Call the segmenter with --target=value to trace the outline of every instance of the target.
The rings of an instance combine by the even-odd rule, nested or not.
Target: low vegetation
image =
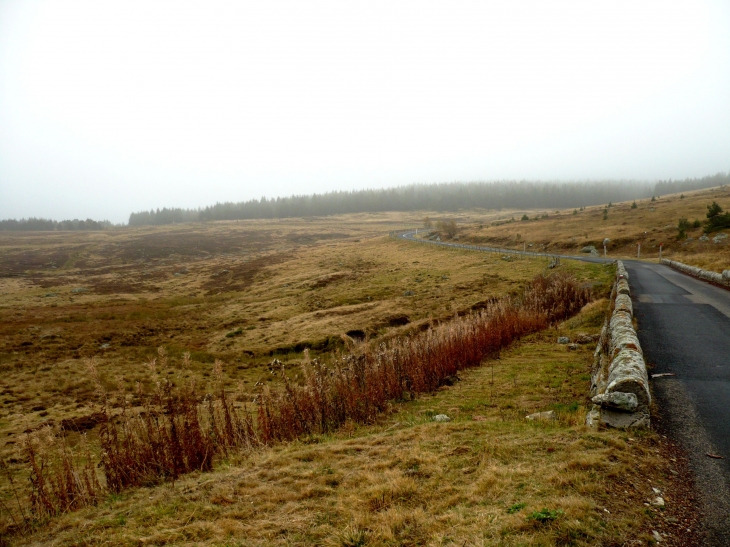
[[[652,530],[661,531],[669,545],[686,528],[696,526],[688,515],[676,512],[685,463],[667,452],[667,441],[652,433],[588,430],[583,426],[585,390],[593,347],[588,345],[572,350],[555,343],[555,337],[598,333],[607,303],[605,299],[586,306],[579,315],[548,330],[529,335],[501,352],[500,357],[484,366],[463,370],[454,384],[394,405],[373,424],[350,423],[329,434],[311,434],[291,443],[279,443],[240,455],[232,454],[207,473],[196,472],[164,485],[143,487],[104,497],[95,505],[59,515],[28,535],[12,537],[13,545],[129,545],[281,546],[290,545],[378,546],[407,545],[649,545]],[[526,414],[549,409],[556,411],[555,421],[525,421]],[[662,509],[644,505],[654,496],[652,488],[660,488],[668,504]],[[433,421],[440,414],[449,415],[449,422]]]
[[[99,381],[93,359],[89,364],[100,398],[100,465],[107,491],[118,493],[129,487],[153,484],[162,480],[174,481],[193,470],[210,471],[216,457],[228,455],[231,449],[251,450],[255,447],[335,431],[347,422],[372,423],[395,401],[435,390],[462,370],[480,365],[487,358],[493,358],[515,340],[574,314],[590,301],[590,291],[579,288],[573,279],[563,274],[554,274],[549,277],[537,276],[518,299],[496,301],[484,309],[409,338],[397,338],[372,349],[365,346],[359,352],[346,354],[326,367],[315,360],[302,363],[303,384],[293,383],[281,368],[283,388],[273,392],[267,388],[258,394],[255,411],[235,409],[222,383],[222,364],[217,360],[214,368],[218,390],[201,398],[193,381],[179,385],[157,374],[156,358],[149,363],[154,389],[152,395],[136,394],[142,398],[141,410],[135,412],[127,408],[127,394],[119,390],[115,406]],[[75,460],[64,441],[51,443],[61,447],[54,455],[41,448],[39,443],[26,436],[24,444],[31,484],[29,513],[36,518],[60,514],[98,500],[103,490],[90,462],[88,450]],[[165,369],[167,354],[160,347],[159,356]],[[183,369],[189,368],[189,354],[184,355]]]
[[[666,443],[658,435],[587,430],[583,424],[592,347],[556,345],[557,336],[586,339],[601,327],[606,300],[585,305],[588,291],[604,293],[612,273],[602,265],[562,262],[553,273],[544,259],[526,259],[425,246],[387,238],[388,231],[418,225],[427,214],[435,226],[456,226],[455,238],[468,239],[470,229],[486,231],[520,226],[519,246],[533,242],[523,229],[564,219],[552,211],[529,211],[529,221],[513,223],[522,211],[465,211],[453,216],[421,211],[410,216],[381,215],[223,223],[52,234],[10,233],[0,236],[0,456],[0,522],[11,544],[108,545],[418,545],[422,544],[587,545],[648,541],[650,529],[674,532],[675,522],[694,526],[671,506],[675,477],[684,478],[680,462],[669,463]],[[654,485],[662,488],[669,503],[663,511],[645,506]],[[525,414],[554,409],[555,421],[528,422]],[[611,204],[608,223],[622,211],[623,204]],[[449,421],[432,420],[443,413]]]

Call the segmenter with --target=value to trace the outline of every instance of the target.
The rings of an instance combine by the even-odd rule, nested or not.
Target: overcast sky
[[[253,198],[431,182],[509,179],[653,179],[696,177],[730,170],[730,1],[478,1],[248,2],[0,0],[0,217],[94,218],[126,223],[130,212],[166,206],[191,207]]]

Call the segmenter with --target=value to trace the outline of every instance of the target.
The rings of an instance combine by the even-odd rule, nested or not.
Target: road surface
[[[684,447],[688,454],[706,517],[707,546],[730,546],[730,291],[705,283],[663,265],[624,260],[629,275],[639,338],[647,364],[651,367],[650,373],[673,373],[677,375],[652,379],[652,389],[668,433]],[[725,459],[710,458],[707,454],[719,455]]]
[[[629,260],[623,260],[629,275],[639,339],[651,374],[672,373],[676,375],[652,379],[652,391],[660,412],[663,428],[687,451],[705,516],[704,529],[707,547],[730,547],[730,292],[686,275],[663,265]],[[393,236],[409,240],[477,251],[522,254],[520,251],[443,242],[426,242],[415,238],[415,231],[394,234]],[[593,262],[605,262],[602,257],[554,255],[549,253],[529,252],[529,256],[554,256]],[[715,454],[723,459],[711,458],[706,454]]]

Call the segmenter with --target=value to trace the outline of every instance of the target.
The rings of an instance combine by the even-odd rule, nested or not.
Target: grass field
[[[175,484],[133,490],[89,508],[54,519],[30,537],[18,538],[17,544],[90,545],[413,545],[647,545],[653,529],[672,534],[684,523],[672,513],[676,465],[664,458],[660,436],[646,432],[590,431],[583,425],[585,393],[592,347],[583,345],[577,352],[555,344],[555,336],[597,332],[605,305],[603,300],[588,307],[581,315],[556,329],[528,337],[494,363],[463,373],[459,383],[411,402],[398,404],[378,425],[346,427],[335,435],[318,436],[230,459],[211,473],[192,475]],[[654,486],[661,489],[669,506],[664,511],[646,506]],[[549,422],[525,421],[526,413],[554,409],[559,419]],[[444,424],[432,421],[436,414],[447,414],[452,420]]]
[[[725,211],[730,210],[730,186],[676,195],[661,196],[655,201],[645,199],[636,202],[636,208],[632,208],[633,202],[616,203],[611,206],[588,207],[584,210],[538,211],[505,211],[495,220],[475,218],[465,219],[457,224],[460,228],[457,236],[460,241],[489,244],[513,248],[572,254],[578,254],[584,246],[594,245],[602,254],[602,243],[605,238],[611,239],[608,249],[609,256],[619,258],[637,258],[637,244],[641,243],[641,258],[656,260],[659,254],[659,244],[663,244],[663,257],[718,271],[730,268],[730,237],[717,244],[711,240],[717,233],[710,234],[710,241],[700,241],[702,228],[693,228],[687,231],[687,239],[677,240],[679,218],[685,218],[691,223],[695,220],[706,221],[707,206],[716,201]],[[523,215],[527,215],[530,220],[522,221]],[[604,221],[604,210],[608,211]],[[722,230],[729,235],[730,230]]]
[[[93,388],[83,360],[96,355],[101,379],[106,388],[115,389],[120,381],[131,390],[137,381],[147,382],[146,361],[157,355],[157,347],[165,347],[171,364],[180,363],[183,352],[191,352],[191,372],[204,384],[217,357],[225,362],[226,383],[250,391],[256,383],[273,381],[266,364],[276,357],[285,362],[299,360],[306,346],[315,354],[342,348],[345,332],[355,339],[391,337],[426,328],[428,324],[470,310],[493,297],[515,291],[544,267],[542,262],[520,261],[505,269],[498,257],[420,248],[388,239],[388,229],[403,224],[385,216],[272,222],[231,223],[95,233],[3,234],[0,238],[0,382],[0,435],[7,438],[43,424],[87,416]],[[11,438],[0,450],[13,446]]]
[[[324,356],[358,340],[370,344],[427,329],[433,324],[478,309],[494,298],[515,293],[547,265],[545,260],[504,260],[501,256],[422,246],[387,238],[388,230],[417,225],[422,217],[383,214],[304,220],[232,222],[86,233],[0,234],[0,456],[15,470],[23,469],[22,443],[27,431],[61,430],[72,447],[87,428],[90,446],[95,442],[96,393],[85,361],[94,356],[103,387],[133,392],[152,383],[146,363],[165,347],[163,374],[209,386],[213,381],[213,360],[223,360],[223,383],[243,402],[256,396],[261,386],[278,382],[267,365],[276,357],[292,367],[302,360],[304,347]],[[339,431],[232,457],[211,473],[193,474],[172,485],[135,489],[106,498],[102,503],[40,523],[32,534],[13,536],[13,544],[96,545],[164,544],[249,545],[630,545],[647,539],[650,527],[672,530],[682,519],[644,505],[654,483],[671,495],[674,477],[660,438],[652,433],[593,432],[583,427],[592,347],[571,351],[554,343],[558,335],[595,334],[601,324],[604,303],[598,302],[562,325],[516,343],[501,359],[464,373],[458,383],[410,402],[397,403],[376,425],[348,424]],[[601,294],[612,275],[608,267],[566,262],[561,267]],[[504,212],[459,214],[462,226],[495,223]],[[525,413],[556,409],[557,422],[527,423]],[[5,478],[0,479],[0,500],[12,508],[12,493]],[[191,364],[181,371],[182,353],[190,352]],[[453,418],[449,423],[432,422],[440,412]],[[12,523],[3,508],[4,526]]]

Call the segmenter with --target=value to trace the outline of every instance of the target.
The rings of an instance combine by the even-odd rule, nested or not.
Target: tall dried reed
[[[129,409],[124,389],[110,395],[101,386],[93,359],[88,363],[101,405],[100,442],[100,464],[104,485],[98,480],[88,449],[73,453],[64,442],[53,441],[55,452],[42,447],[37,434],[28,438],[25,445],[30,475],[30,508],[34,517],[58,514],[96,501],[105,490],[118,492],[126,488],[175,480],[181,475],[194,470],[211,470],[215,458],[236,450],[292,440],[302,436],[333,431],[346,422],[371,423],[394,402],[437,389],[465,368],[479,366],[485,359],[498,357],[500,350],[518,338],[573,315],[591,299],[590,291],[579,287],[575,280],[563,273],[533,278],[520,296],[493,302],[484,309],[407,337],[335,356],[327,365],[307,355],[302,366],[303,381],[295,384],[277,360],[284,387],[275,391],[264,387],[256,399],[256,413],[235,408],[223,387],[221,362],[216,360],[214,371],[218,387],[213,394],[201,395],[192,381],[176,385],[157,374],[157,365],[167,366],[167,356],[163,348],[148,364],[155,389],[145,394],[139,385],[136,396],[142,401],[142,411]],[[182,366],[187,368],[190,358],[186,353]]]
[[[214,373],[219,385],[217,393],[200,397],[193,380],[177,387],[165,378],[160,379],[156,371],[156,363],[154,359],[149,363],[155,389],[147,397],[139,390],[138,394],[144,402],[142,412],[133,413],[128,410],[122,393],[121,413],[114,417],[108,406],[103,409],[104,419],[99,427],[102,452],[101,463],[107,486],[111,491],[118,492],[128,487],[156,483],[162,480],[174,481],[181,475],[195,470],[206,471],[211,469],[216,456],[227,453],[231,448],[250,447],[256,442],[253,417],[248,413],[235,411],[225,392],[222,381],[222,363],[217,360],[214,366]],[[189,353],[183,358],[183,368],[189,363]],[[166,360],[164,350],[160,347],[160,360]]]
[[[544,328],[551,323],[570,317],[591,299],[590,291],[581,287],[570,277],[564,274],[555,274],[548,277],[539,275],[526,287],[520,298],[497,301],[478,312],[459,318],[416,335],[381,344],[374,350],[365,347],[361,353],[349,353],[327,366],[317,360],[306,359],[302,367],[304,384],[292,384],[281,365],[284,389],[278,392],[264,391],[258,399],[258,438],[264,443],[291,440],[303,435],[332,431],[349,420],[369,424],[394,401],[409,398],[418,393],[433,391],[463,369],[480,365],[484,359],[498,356],[501,349],[522,336]]]

